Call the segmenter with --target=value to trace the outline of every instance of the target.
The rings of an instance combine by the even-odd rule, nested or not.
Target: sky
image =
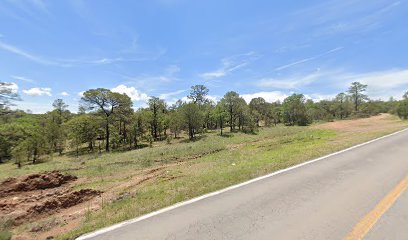
[[[219,100],[228,91],[236,91],[248,101],[254,97],[263,97],[268,101],[281,100],[292,93],[302,93],[314,100],[332,98],[338,93],[346,91],[351,82],[358,81],[367,84],[370,98],[387,100],[391,96],[399,99],[408,88],[408,2],[404,0],[327,0],[323,1],[217,0],[100,0],[96,1],[74,0],[69,1],[37,0],[2,0],[0,4],[0,81],[13,83],[12,88],[21,95],[22,101],[16,102],[15,108],[41,113],[51,110],[53,101],[61,97],[73,112],[77,111],[82,92],[91,89],[101,87],[128,94],[136,107],[144,107],[149,96],[158,96],[171,103],[188,95],[190,87],[202,83],[210,89],[210,99]]]

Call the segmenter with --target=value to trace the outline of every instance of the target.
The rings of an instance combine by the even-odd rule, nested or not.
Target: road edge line
[[[269,174],[258,177],[220,190],[202,195],[191,199],[186,201],[180,202],[175,204],[147,214],[143,215],[139,217],[121,222],[95,231],[90,233],[85,234],[75,239],[77,240],[84,240],[95,237],[104,233],[109,232],[114,230],[134,223],[139,222],[157,215],[173,210],[177,208],[197,202],[202,200],[208,198],[248,185],[283,173],[326,159],[340,154],[372,143],[395,135],[399,134],[408,130],[408,128],[395,132],[363,143],[361,143],[353,146],[318,158],[307,161],[290,167],[273,172]]]

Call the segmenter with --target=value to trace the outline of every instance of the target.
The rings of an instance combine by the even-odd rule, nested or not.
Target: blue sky
[[[228,90],[238,91],[247,100],[260,95],[269,101],[281,99],[294,92],[300,92],[313,99],[331,98],[336,94],[346,90],[351,81],[360,81],[369,85],[369,95],[373,98],[388,99],[391,95],[400,98],[408,88],[408,14],[408,3],[404,0],[345,0],[313,1],[228,0],[218,1],[170,0],[88,1],[5,0],[0,2],[0,81],[12,83],[24,101],[17,102],[17,107],[38,113],[50,110],[52,101],[57,98],[63,98],[73,111],[77,110],[81,92],[91,88],[104,87],[129,94],[136,106],[143,106],[148,96],[159,96],[171,102],[186,96],[190,87],[196,84],[203,84],[209,87],[211,98],[218,99]]]

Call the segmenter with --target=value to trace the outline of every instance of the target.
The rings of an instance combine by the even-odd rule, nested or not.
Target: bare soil
[[[337,132],[346,134],[349,133],[356,133],[354,134],[362,133],[378,131],[387,130],[396,128],[400,128],[401,124],[396,122],[392,115],[388,114],[382,114],[367,118],[356,119],[346,120],[340,120],[316,125],[314,128],[324,129],[328,129],[333,130]]]
[[[6,221],[11,221],[14,226],[18,226],[29,221],[33,222],[56,213],[60,211],[90,200],[102,193],[91,189],[83,189],[75,192],[70,184],[78,179],[74,176],[68,175],[64,175],[57,171],[38,174],[33,174],[16,178],[11,178],[7,179],[0,184],[0,220]]]

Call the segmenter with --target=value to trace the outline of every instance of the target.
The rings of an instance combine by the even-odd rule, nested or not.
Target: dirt
[[[331,122],[321,124],[314,126],[314,128],[323,129],[328,129],[343,133],[363,133],[371,131],[378,131],[385,130],[393,128],[400,126],[390,114],[382,114],[375,116],[366,118],[347,120],[342,120]]]
[[[0,186],[0,198],[4,197],[13,193],[31,191],[36,190],[40,190],[58,187],[66,183],[77,180],[75,176],[68,175],[64,175],[56,171],[51,172],[39,174],[33,174],[25,176],[18,178],[9,178],[2,182]]]
[[[71,183],[77,180],[77,176],[65,175],[59,172],[55,171],[38,174],[33,174],[16,178],[10,178],[0,183],[0,220],[6,221],[11,221],[15,227],[27,222],[36,222],[44,218],[92,199],[102,193],[91,189],[84,189],[76,191],[72,189]]]

